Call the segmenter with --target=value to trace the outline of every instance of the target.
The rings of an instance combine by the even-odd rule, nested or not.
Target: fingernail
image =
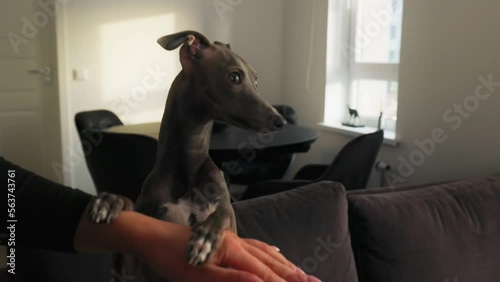
[[[280,252],[280,249],[278,247],[274,246],[272,246],[276,251]]]
[[[308,276],[308,282],[320,282],[322,281],[317,278],[313,276]]]

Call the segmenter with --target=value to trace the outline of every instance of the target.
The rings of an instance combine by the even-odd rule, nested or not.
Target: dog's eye
[[[258,87],[258,82],[256,78],[255,83],[255,87]]]
[[[232,83],[237,84],[239,84],[241,80],[239,73],[235,72],[234,72],[229,75],[229,79],[230,79]]]

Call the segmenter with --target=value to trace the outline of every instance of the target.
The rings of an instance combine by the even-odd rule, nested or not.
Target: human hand
[[[318,282],[317,278],[305,274],[297,267],[283,257],[275,248],[257,240],[240,238],[230,231],[225,231],[222,236],[221,243],[213,257],[206,264],[199,266],[189,266],[186,257],[186,247],[191,234],[190,228],[169,223],[165,223],[164,227],[148,235],[139,246],[138,254],[139,258],[157,273],[170,281],[209,281],[268,282],[281,282],[285,281],[296,282]]]

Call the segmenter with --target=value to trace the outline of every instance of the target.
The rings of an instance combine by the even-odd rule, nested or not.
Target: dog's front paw
[[[133,210],[133,205],[132,201],[128,198],[123,196],[102,192],[90,202],[90,217],[93,222],[98,223],[109,223],[117,217],[120,211],[125,210]]]
[[[208,261],[212,254],[216,251],[221,239],[222,231],[217,228],[212,228],[208,222],[201,222],[193,227],[193,234],[188,244],[187,255],[188,263],[193,266],[199,265],[203,264]]]

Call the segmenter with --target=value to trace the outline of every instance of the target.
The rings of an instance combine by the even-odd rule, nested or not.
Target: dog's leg
[[[216,207],[213,213],[212,213],[203,221],[192,226],[192,236],[188,244],[187,255],[188,263],[191,265],[201,265],[208,261],[213,254],[217,249],[221,240],[223,231],[228,229],[236,231],[235,215],[230,203],[229,193],[225,193],[225,194],[220,201],[216,203]]]
[[[133,210],[133,205],[132,201],[128,198],[123,196],[102,192],[89,203],[90,210],[89,213],[91,221],[98,223],[105,224],[109,223],[115,219],[118,215],[120,211]]]
[[[201,265],[208,261],[218,247],[224,230],[230,229],[236,233],[236,224],[234,212],[231,205],[229,191],[223,173],[218,169],[209,157],[204,163],[198,174],[200,178],[194,188],[190,192],[190,200],[193,205],[192,212],[189,223],[192,227],[192,235],[187,247],[187,260],[190,265]]]

